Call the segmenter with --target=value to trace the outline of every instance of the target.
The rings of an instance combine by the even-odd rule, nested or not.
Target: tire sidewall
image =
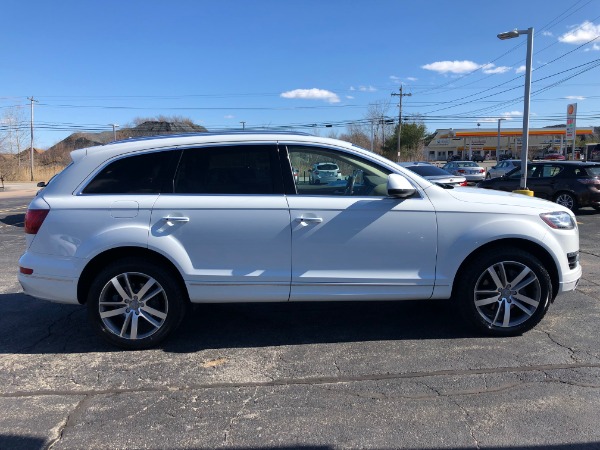
[[[133,350],[154,347],[166,338],[180,324],[185,312],[185,298],[181,288],[169,271],[154,262],[135,258],[128,258],[113,263],[97,274],[88,291],[87,304],[89,321],[95,332],[110,343],[125,349]],[[126,272],[135,272],[147,275],[155,279],[164,289],[168,303],[168,310],[167,317],[159,330],[150,336],[142,339],[134,340],[127,339],[117,336],[107,328],[100,317],[99,310],[99,302],[101,293],[104,287],[113,277]]]
[[[460,284],[457,288],[455,300],[464,319],[478,331],[491,336],[516,336],[528,331],[537,325],[545,315],[552,297],[552,286],[550,276],[542,264],[536,257],[525,251],[516,248],[512,249],[495,249],[471,262],[464,268],[463,273],[456,274]],[[540,303],[532,316],[520,325],[508,328],[499,327],[490,325],[480,314],[475,305],[474,290],[479,277],[490,267],[498,262],[515,262],[523,264],[533,271],[540,282],[541,294]]]

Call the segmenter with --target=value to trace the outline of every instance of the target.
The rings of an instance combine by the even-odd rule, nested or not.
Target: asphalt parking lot
[[[558,298],[538,328],[517,338],[481,338],[462,330],[457,314],[448,302],[420,302],[329,304],[200,305],[161,349],[133,352],[118,351],[95,336],[88,327],[85,308],[35,300],[22,294],[16,278],[17,260],[24,247],[23,214],[35,188],[27,183],[0,192],[0,449],[163,448],[227,448],[326,449],[349,448],[468,449],[472,448],[599,449],[600,441],[600,213],[583,208],[579,213],[583,278],[577,291]]]

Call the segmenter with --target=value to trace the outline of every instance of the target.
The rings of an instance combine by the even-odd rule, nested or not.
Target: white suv
[[[486,334],[505,336],[520,334],[539,323],[555,295],[575,289],[582,272],[578,262],[579,238],[575,218],[568,209],[546,201],[517,194],[438,186],[380,156],[342,141],[290,133],[205,134],[132,140],[72,152],[72,163],[33,199],[26,214],[27,249],[20,259],[19,279],[26,293],[50,301],[86,304],[93,327],[110,342],[132,350],[156,345],[178,326],[191,302],[266,302],[352,300],[452,299],[470,324]],[[304,174],[318,161],[329,161],[349,175],[343,183],[313,185],[303,180],[295,184],[292,166]]]

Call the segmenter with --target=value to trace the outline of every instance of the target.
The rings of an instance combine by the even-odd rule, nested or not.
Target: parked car
[[[566,159],[565,156],[559,153],[555,153],[553,152],[551,153],[547,153],[544,155],[542,159],[547,160],[564,160]]]
[[[499,336],[515,336],[535,327],[557,295],[575,289],[582,272],[578,262],[579,236],[573,213],[562,206],[526,196],[478,189],[445,189],[376,154],[345,142],[299,133],[266,133],[196,134],[136,139],[71,152],[72,163],[49,183],[31,202],[25,216],[26,249],[19,261],[18,278],[26,294],[52,301],[86,305],[91,326],[110,343],[133,350],[157,345],[177,328],[191,304],[207,302],[286,302],[290,301],[442,299],[453,301],[468,323],[482,333]],[[292,169],[316,160],[330,161],[350,174],[343,182],[315,185],[294,182]]]
[[[485,156],[483,154],[479,153],[473,153],[471,156],[471,161],[478,162],[482,162],[485,160]]]
[[[592,207],[600,211],[600,163],[595,163],[572,161],[541,161],[528,163],[527,172],[527,187],[534,192],[535,196],[558,203],[574,211],[581,207]],[[483,188],[507,191],[513,191],[520,188],[521,170],[520,166],[501,177],[483,181],[476,186]]]
[[[336,181],[342,179],[342,175],[338,165],[332,162],[322,162],[313,165],[311,169],[309,169],[309,183],[312,184],[328,183]]]
[[[447,162],[455,161],[459,161],[463,159],[461,155],[449,155],[447,159]]]
[[[506,174],[516,168],[521,166],[521,160],[514,160],[510,159],[512,160],[507,160],[501,161],[496,165],[488,169],[486,175],[486,179],[495,178]]]
[[[485,169],[474,162],[470,161],[457,161],[453,162],[449,162],[441,168],[455,175],[464,176],[468,182],[477,182],[483,180],[485,177]]]
[[[400,163],[401,166],[416,173],[426,179],[437,184],[453,186],[467,186],[466,177],[454,175],[434,165],[424,162],[408,162],[406,163]]]
[[[513,157],[512,153],[502,153],[504,154],[500,154],[500,155],[498,158],[499,161],[510,160],[508,159],[513,159]]]

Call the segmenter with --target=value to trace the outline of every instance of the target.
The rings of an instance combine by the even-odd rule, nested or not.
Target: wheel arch
[[[558,291],[559,281],[559,275],[557,266],[551,254],[542,246],[534,242],[525,239],[513,238],[506,238],[487,243],[476,249],[467,256],[461,264],[456,272],[452,288],[452,298],[455,298],[458,287],[456,280],[460,275],[462,271],[466,267],[481,256],[496,248],[505,249],[512,247],[527,251],[537,258],[543,265],[549,274],[552,285],[551,301],[554,301]]]
[[[89,261],[80,275],[77,286],[77,299],[80,304],[85,304],[87,300],[87,294],[96,274],[108,264],[122,258],[138,257],[146,261],[151,261],[163,267],[172,274],[186,296],[185,301],[189,302],[186,285],[180,272],[177,268],[169,259],[157,252],[146,248],[131,246],[126,247],[121,247],[107,250],[97,255]]]

